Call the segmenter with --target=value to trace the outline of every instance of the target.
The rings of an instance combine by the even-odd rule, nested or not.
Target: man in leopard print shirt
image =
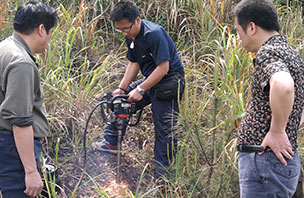
[[[262,152],[240,152],[239,162],[239,177],[241,193],[241,198],[272,197],[292,197],[296,190],[300,173],[300,164],[299,155],[297,151],[297,131],[302,123],[301,119],[303,110],[304,100],[304,75],[303,64],[297,52],[290,46],[289,46],[285,37],[279,34],[279,28],[278,15],[271,0],[243,0],[234,8],[235,26],[243,46],[249,51],[255,53],[253,78],[252,79],[250,104],[240,125],[238,143],[240,145],[261,145],[266,149]]]

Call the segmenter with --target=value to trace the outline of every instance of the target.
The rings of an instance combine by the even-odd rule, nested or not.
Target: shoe
[[[102,153],[116,155],[117,153],[118,148],[117,145],[113,145],[109,144],[104,138],[104,140],[97,142],[93,142],[92,145],[92,149],[95,151],[100,151]]]

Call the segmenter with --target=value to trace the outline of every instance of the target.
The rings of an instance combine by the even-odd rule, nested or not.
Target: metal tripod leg
[[[118,130],[118,146],[117,161],[117,167],[116,182],[119,183],[120,183],[120,174],[121,158],[121,142],[122,130]]]

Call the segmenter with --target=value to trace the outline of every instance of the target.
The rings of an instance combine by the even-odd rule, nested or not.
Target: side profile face
[[[54,28],[51,28],[47,34],[46,30],[44,33],[43,40],[44,42],[42,44],[42,49],[40,50],[43,50],[39,53],[41,53],[47,49],[49,45],[49,43],[51,39],[51,38]]]
[[[51,28],[47,34],[47,32],[43,25],[40,25],[37,29],[38,32],[35,31],[29,35],[33,35],[33,38],[35,38],[34,43],[33,41],[31,45],[32,47],[31,49],[33,53],[42,53],[48,48],[49,44],[54,28]]]
[[[122,35],[132,39],[135,39],[140,30],[140,21],[141,21],[139,17],[137,17],[134,22],[134,23],[131,22],[126,19],[123,19],[114,23],[116,30],[122,34]]]
[[[239,25],[237,17],[235,17],[235,27],[237,31],[239,37],[241,41],[243,47],[249,51],[252,51],[251,41],[251,37],[250,36],[247,32],[247,31],[245,32],[243,28]],[[246,29],[247,30],[249,25],[248,25]]]

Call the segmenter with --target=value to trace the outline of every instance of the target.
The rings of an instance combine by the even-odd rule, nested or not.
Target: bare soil
[[[132,127],[128,127],[122,146],[120,173],[120,183],[116,183],[117,165],[117,155],[105,154],[99,151],[95,151],[90,148],[89,144],[87,148],[87,166],[85,172],[83,170],[83,156],[73,155],[66,156],[69,161],[59,168],[62,173],[61,180],[62,184],[61,185],[64,190],[64,197],[73,197],[81,198],[88,197],[92,198],[97,197],[107,197],[106,195],[102,196],[104,192],[110,197],[127,197],[131,194],[135,195],[137,188],[144,190],[152,185],[153,175],[152,161],[153,157],[153,137],[146,139],[139,134],[136,128]],[[142,180],[140,182],[140,178],[145,166],[148,162],[151,165],[145,172]],[[84,174],[81,184],[77,187],[82,174]],[[64,156],[59,159],[64,161],[65,157]]]

